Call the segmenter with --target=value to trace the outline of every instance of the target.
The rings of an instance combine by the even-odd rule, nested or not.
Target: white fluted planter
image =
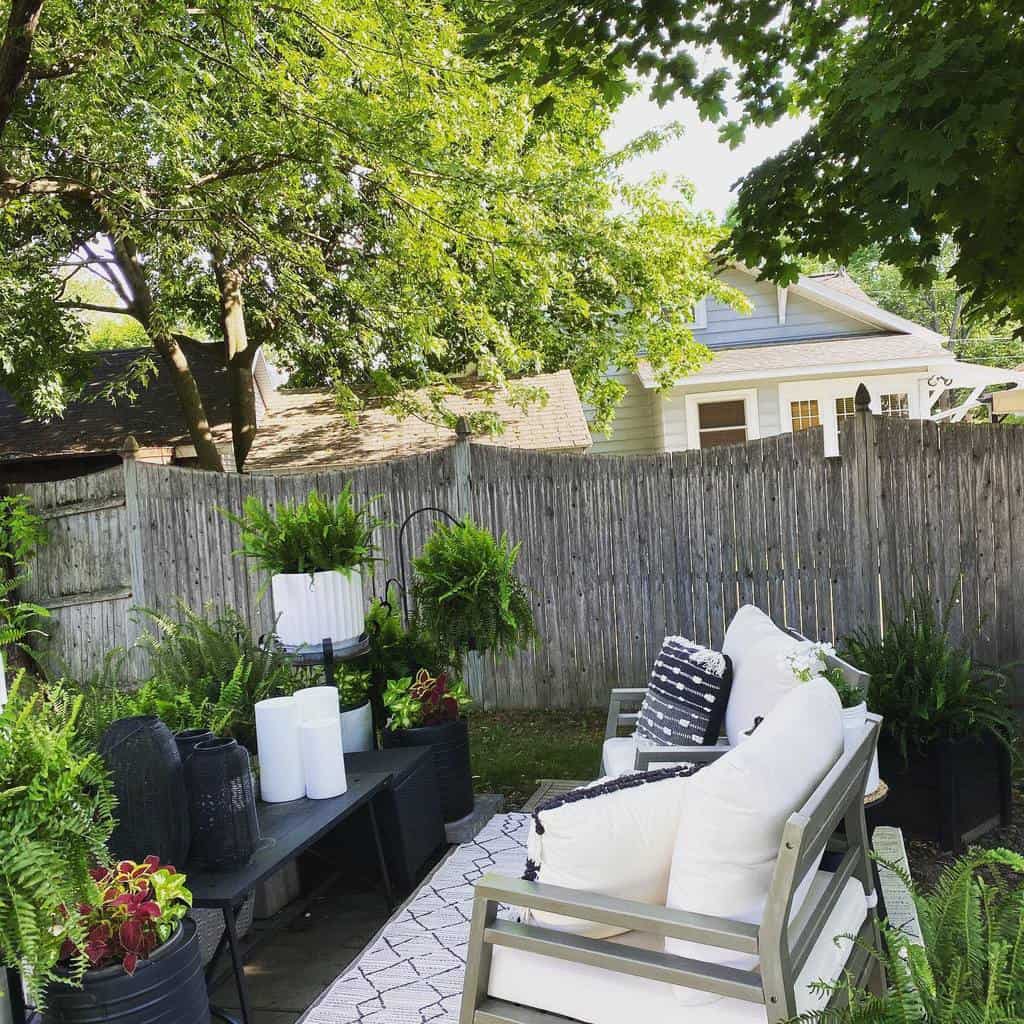
[[[347,576],[339,571],[324,571],[311,574],[275,574],[271,579],[277,634],[281,642],[287,646],[317,645],[327,637],[337,643],[355,639],[364,632],[365,614],[361,574],[355,570]]]
[[[863,729],[866,723],[867,709],[866,702],[862,703],[852,708],[843,708],[842,715],[845,744],[849,746],[858,742],[863,735]],[[866,794],[872,793],[879,788],[880,780],[877,749],[873,755],[865,789]]]
[[[341,715],[341,723],[344,753],[351,753],[372,750],[374,746],[373,727],[373,715],[370,703],[367,699],[362,704],[342,710]]]

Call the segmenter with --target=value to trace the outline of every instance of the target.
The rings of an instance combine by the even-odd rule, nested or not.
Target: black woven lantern
[[[183,767],[186,765],[194,749],[199,743],[215,739],[213,732],[208,729],[196,728],[183,730],[174,734]]]
[[[189,811],[181,759],[174,737],[166,725],[155,716],[136,716],[111,723],[101,738],[99,751],[111,775],[112,787],[117,800],[116,816],[118,822],[108,844],[114,858],[140,861],[148,855],[155,854],[165,863],[181,866],[188,855],[190,839]]]
[[[196,744],[186,766],[192,834],[191,861],[211,870],[226,870],[246,863],[254,853],[260,837],[253,781],[248,751],[232,739],[215,739]]]

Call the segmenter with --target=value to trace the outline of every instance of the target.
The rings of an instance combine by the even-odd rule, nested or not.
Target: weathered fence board
[[[24,596],[53,608],[53,654],[79,674],[95,670],[107,649],[132,643],[138,634],[130,611],[137,604],[171,612],[179,598],[193,607],[236,608],[258,634],[274,628],[268,580],[233,554],[240,546],[239,528],[220,511],[238,512],[249,495],[271,506],[302,500],[313,488],[332,499],[348,484],[360,501],[378,495],[377,512],[390,524],[377,533],[382,557],[366,575],[367,592],[383,595],[387,579],[401,576],[442,515],[430,510],[411,519],[402,538],[398,529],[415,510],[429,507],[467,516],[521,544],[520,570],[532,594],[541,643],[507,662],[484,658],[470,681],[485,706],[584,706],[604,703],[609,686],[641,683],[665,634],[680,633],[717,646],[736,607],[753,600],[781,623],[825,640],[879,622],[884,612],[924,590],[940,605],[963,581],[950,626],[956,636],[970,636],[978,657],[1006,663],[1024,657],[1024,603],[1016,599],[1015,561],[1024,557],[1024,428],[882,419],[863,413],[843,426],[840,458],[825,458],[820,429],[700,452],[618,458],[544,454],[463,443],[429,454],[343,472],[266,476],[223,475],[133,463],[79,480],[23,485],[46,519],[52,541],[38,556]]]

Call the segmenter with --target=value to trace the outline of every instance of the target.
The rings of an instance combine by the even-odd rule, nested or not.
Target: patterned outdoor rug
[[[521,813],[496,814],[473,841],[457,847],[385,927],[362,955],[322,996],[301,1020],[305,1024],[457,1024],[461,998],[472,901],[472,883],[489,870],[519,877],[523,872],[529,815]]]

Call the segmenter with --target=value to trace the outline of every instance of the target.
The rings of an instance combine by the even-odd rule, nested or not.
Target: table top
[[[262,838],[259,847],[248,863],[238,868],[220,872],[207,871],[199,868],[192,870],[188,864],[182,869],[187,876],[187,884],[193,895],[193,905],[197,907],[221,907],[236,902],[256,886],[307,849],[310,845],[367,803],[372,798],[388,786],[391,772],[360,771],[348,777],[348,790],[340,796],[324,800],[301,799],[283,803],[258,802],[257,810]]]

